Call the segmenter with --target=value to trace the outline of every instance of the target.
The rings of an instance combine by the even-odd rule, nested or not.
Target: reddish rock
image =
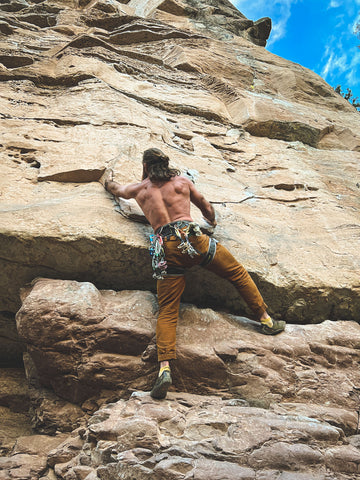
[[[360,117],[353,107],[312,71],[275,56],[263,49],[271,29],[271,19],[249,20],[227,1],[210,5],[200,0],[168,0],[116,2],[110,0],[50,1],[2,1],[0,28],[3,38],[0,54],[2,154],[0,244],[0,363],[5,366],[21,366],[26,343],[25,366],[29,389],[7,370],[0,379],[0,397],[2,424],[1,452],[7,455],[20,435],[12,456],[0,459],[0,479],[47,480],[181,479],[352,480],[360,475],[357,432],[359,340],[359,297],[358,171],[360,144]],[[157,307],[148,253],[149,226],[128,219],[144,220],[127,205],[121,217],[98,181],[105,167],[111,166],[119,183],[136,182],[141,176],[141,153],[148,147],[161,147],[170,157],[173,165],[189,176],[216,207],[219,225],[214,234],[245,265],[259,285],[272,314],[303,326],[290,325],[278,338],[261,337],[258,326],[239,316],[248,311],[231,286],[197,268],[188,275],[184,302],[231,311],[233,315],[182,305],[178,332],[178,359],[173,368],[174,383],[167,401],[155,402],[147,394],[157,373],[154,337]],[[48,454],[53,437],[22,438],[32,432],[27,410],[30,401],[31,424],[41,433],[67,432],[70,437]],[[36,276],[70,280],[41,280],[19,293]],[[17,319],[21,340],[14,329],[14,315],[21,306]],[[215,393],[217,397],[196,397]],[[139,395],[127,400],[133,391]]]
[[[349,431],[355,427],[356,420],[353,416],[357,403],[354,387],[360,383],[358,371],[360,328],[356,322],[325,322],[321,324],[304,326],[288,325],[284,333],[270,338],[261,334],[258,324],[244,318],[190,306],[182,306],[177,331],[178,358],[173,364],[173,389],[200,394],[218,394],[230,397],[239,396],[255,405],[264,407],[278,402],[322,404],[325,410],[316,410],[318,416],[323,414],[325,419],[335,417],[330,408],[344,409],[332,422]],[[156,321],[156,297],[149,292],[125,291],[119,292],[99,291],[91,284],[72,281],[39,279],[28,292],[17,317],[19,333],[28,345],[28,354],[39,382],[67,401],[81,405],[89,412],[105,397],[115,400],[135,390],[150,390],[157,371],[156,353],[153,344]]]
[[[273,411],[240,405],[233,401],[212,397],[170,393],[165,401],[154,401],[149,395],[133,396],[128,400],[105,406],[94,414],[82,435],[83,443],[82,449],[66,463],[54,464],[58,477],[66,479],[83,472],[91,472],[88,480],[121,478],[125,480],[182,479],[192,478],[202,480],[209,478],[221,480],[241,479],[246,480],[324,480],[328,478],[355,479],[353,466],[357,461],[359,450],[353,446],[349,447],[338,429],[325,422],[294,414],[278,414]],[[54,450],[51,465],[56,458],[66,460],[62,455],[63,447],[60,446],[58,458]],[[344,460],[342,464],[339,459],[342,455]]]

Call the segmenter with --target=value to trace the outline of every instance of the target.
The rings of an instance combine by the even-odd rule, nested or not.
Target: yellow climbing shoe
[[[276,335],[284,331],[286,324],[286,322],[281,320],[277,320],[271,319],[272,326],[269,326],[268,318],[267,321],[262,323],[261,329],[261,333],[265,334],[266,335]]]
[[[151,397],[155,399],[164,399],[166,396],[168,390],[172,383],[172,381],[170,367],[166,366],[160,370],[160,372],[150,393]]]

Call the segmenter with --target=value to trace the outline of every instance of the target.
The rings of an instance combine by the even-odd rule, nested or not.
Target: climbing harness
[[[216,248],[217,240],[211,237],[209,240],[209,245],[207,253],[205,254],[203,259],[201,263],[200,262],[200,266],[205,266],[209,264],[214,258],[216,253]]]
[[[163,246],[164,239],[168,240],[172,238],[180,240],[178,247],[182,254],[187,254],[192,258],[197,255],[201,255],[203,259],[200,265],[204,266],[210,263],[214,258],[216,251],[216,239],[210,238],[208,250],[206,254],[202,254],[195,249],[189,240],[189,236],[193,235],[198,236],[202,235],[201,229],[197,223],[181,220],[164,225],[156,230],[155,234],[150,235],[150,254],[152,257],[153,278],[162,280],[167,273],[173,275],[183,275],[184,269],[177,267],[168,267],[165,257],[165,252]]]

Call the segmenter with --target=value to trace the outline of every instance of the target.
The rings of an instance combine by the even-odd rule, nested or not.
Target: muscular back
[[[175,176],[166,181],[152,181],[147,177],[140,183],[123,186],[111,180],[107,182],[106,187],[109,192],[116,196],[127,199],[134,198],[137,202],[154,230],[168,223],[180,220],[185,220],[192,221],[190,214],[190,201],[199,208],[204,216],[212,225],[216,225],[214,210],[212,206],[194,186],[190,180],[181,176]]]
[[[154,230],[165,224],[179,220],[187,220],[192,221],[190,214],[191,188],[191,182],[184,177],[176,176],[165,182],[151,182],[148,178],[141,182],[141,187],[135,197],[135,198]]]

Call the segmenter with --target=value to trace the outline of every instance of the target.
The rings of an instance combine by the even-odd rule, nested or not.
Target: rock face
[[[24,295],[23,305],[17,315],[19,333],[27,345],[26,370],[29,382],[32,423],[40,432],[58,434],[48,440],[46,435],[18,439],[9,458],[0,459],[0,478],[15,479],[21,470],[24,479],[105,480],[190,479],[349,480],[358,478],[360,471],[360,437],[358,430],[359,387],[360,327],[356,322],[327,322],[317,325],[288,325],[281,335],[269,338],[260,334],[255,323],[243,318],[186,305],[182,306],[178,329],[178,358],[172,367],[174,384],[165,401],[153,400],[148,394],[157,372],[153,338],[156,316],[153,293],[133,291],[98,291],[91,283],[40,279]],[[34,448],[44,442],[47,449]],[[36,388],[37,396],[30,392]]]
[[[128,221],[115,212],[110,197],[96,181],[106,166],[113,166],[117,181],[130,183],[140,179],[142,151],[151,146],[165,150],[177,168],[197,171],[197,186],[216,206],[220,223],[216,235],[254,275],[274,313],[296,323],[320,322],[326,319],[359,319],[359,184],[360,117],[354,108],[313,72],[268,53],[263,47],[271,29],[270,19],[248,20],[227,1],[175,0],[131,0],[127,3],[111,0],[44,0],[19,0],[0,3],[2,41],[0,55],[2,158],[1,200],[0,307],[10,324],[20,305],[19,289],[37,276],[89,281],[105,289],[155,289],[146,252],[149,227]],[[213,293],[209,296],[201,271],[190,277],[184,300],[200,305],[223,306],[237,313],[245,313],[244,307],[222,282],[212,277],[209,285]]]
[[[271,27],[271,19],[248,20],[226,0],[14,0],[4,1],[0,4],[0,110],[2,175],[0,179],[0,366],[1,437],[0,480],[77,480],[158,479],[351,480],[359,477],[360,441],[358,433],[360,316],[359,197],[360,117],[354,108],[314,73],[264,50]],[[188,277],[178,330],[178,359],[173,368],[174,384],[166,402],[156,402],[147,395],[157,373],[154,339],[157,306],[147,249],[150,227],[118,214],[111,197],[97,181],[108,166],[121,184],[140,180],[142,151],[150,147],[162,148],[172,160],[172,165],[194,179],[198,187],[216,207],[219,226],[214,234],[250,270],[273,314],[292,322],[279,338],[259,336],[258,325],[244,318],[246,307],[227,283],[196,268]],[[18,369],[24,352],[25,379]],[[200,306],[223,309],[231,313],[219,313]]]
[[[175,371],[174,386],[176,390],[200,394],[237,395],[258,406],[267,406],[275,402],[305,402],[325,404],[331,399],[331,405],[355,410],[356,406],[350,394],[354,386],[360,386],[360,376],[357,366],[360,359],[360,327],[356,322],[342,321],[303,326],[288,325],[285,333],[271,338],[259,334],[258,324],[249,320],[227,314],[217,313],[209,309],[200,310],[193,306],[184,306],[181,311],[181,320],[178,326],[178,358],[174,365]],[[33,365],[30,377],[38,379],[39,383],[67,401],[88,407],[89,399],[95,403],[109,391],[115,391],[120,398],[136,390],[150,390],[157,373],[157,360],[154,343],[156,319],[156,298],[151,292],[123,291],[98,291],[92,284],[69,281],[39,279],[26,297],[17,315],[17,323],[19,334],[27,344],[29,358],[25,363]]]
[[[272,480],[317,480],[355,478],[359,471],[360,450],[349,443],[341,429],[319,419],[291,413],[282,413],[246,406],[245,402],[236,399],[225,401],[215,397],[202,397],[186,394],[171,394],[168,400],[161,402],[152,400],[149,396],[140,397],[107,405],[92,416],[87,428],[79,432],[83,440],[83,445],[79,452],[75,450],[64,458],[64,444],[50,452],[49,463],[53,466],[58,478],[77,478],[96,479],[108,480],[117,478],[126,480],[173,479],[254,480],[260,478]]]
[[[25,435],[30,435],[32,432],[30,418],[28,414],[29,406],[29,399],[28,384],[23,369],[15,368],[2,368],[0,371],[0,413],[1,417],[0,440],[0,456],[7,454],[11,451],[18,437]]]

